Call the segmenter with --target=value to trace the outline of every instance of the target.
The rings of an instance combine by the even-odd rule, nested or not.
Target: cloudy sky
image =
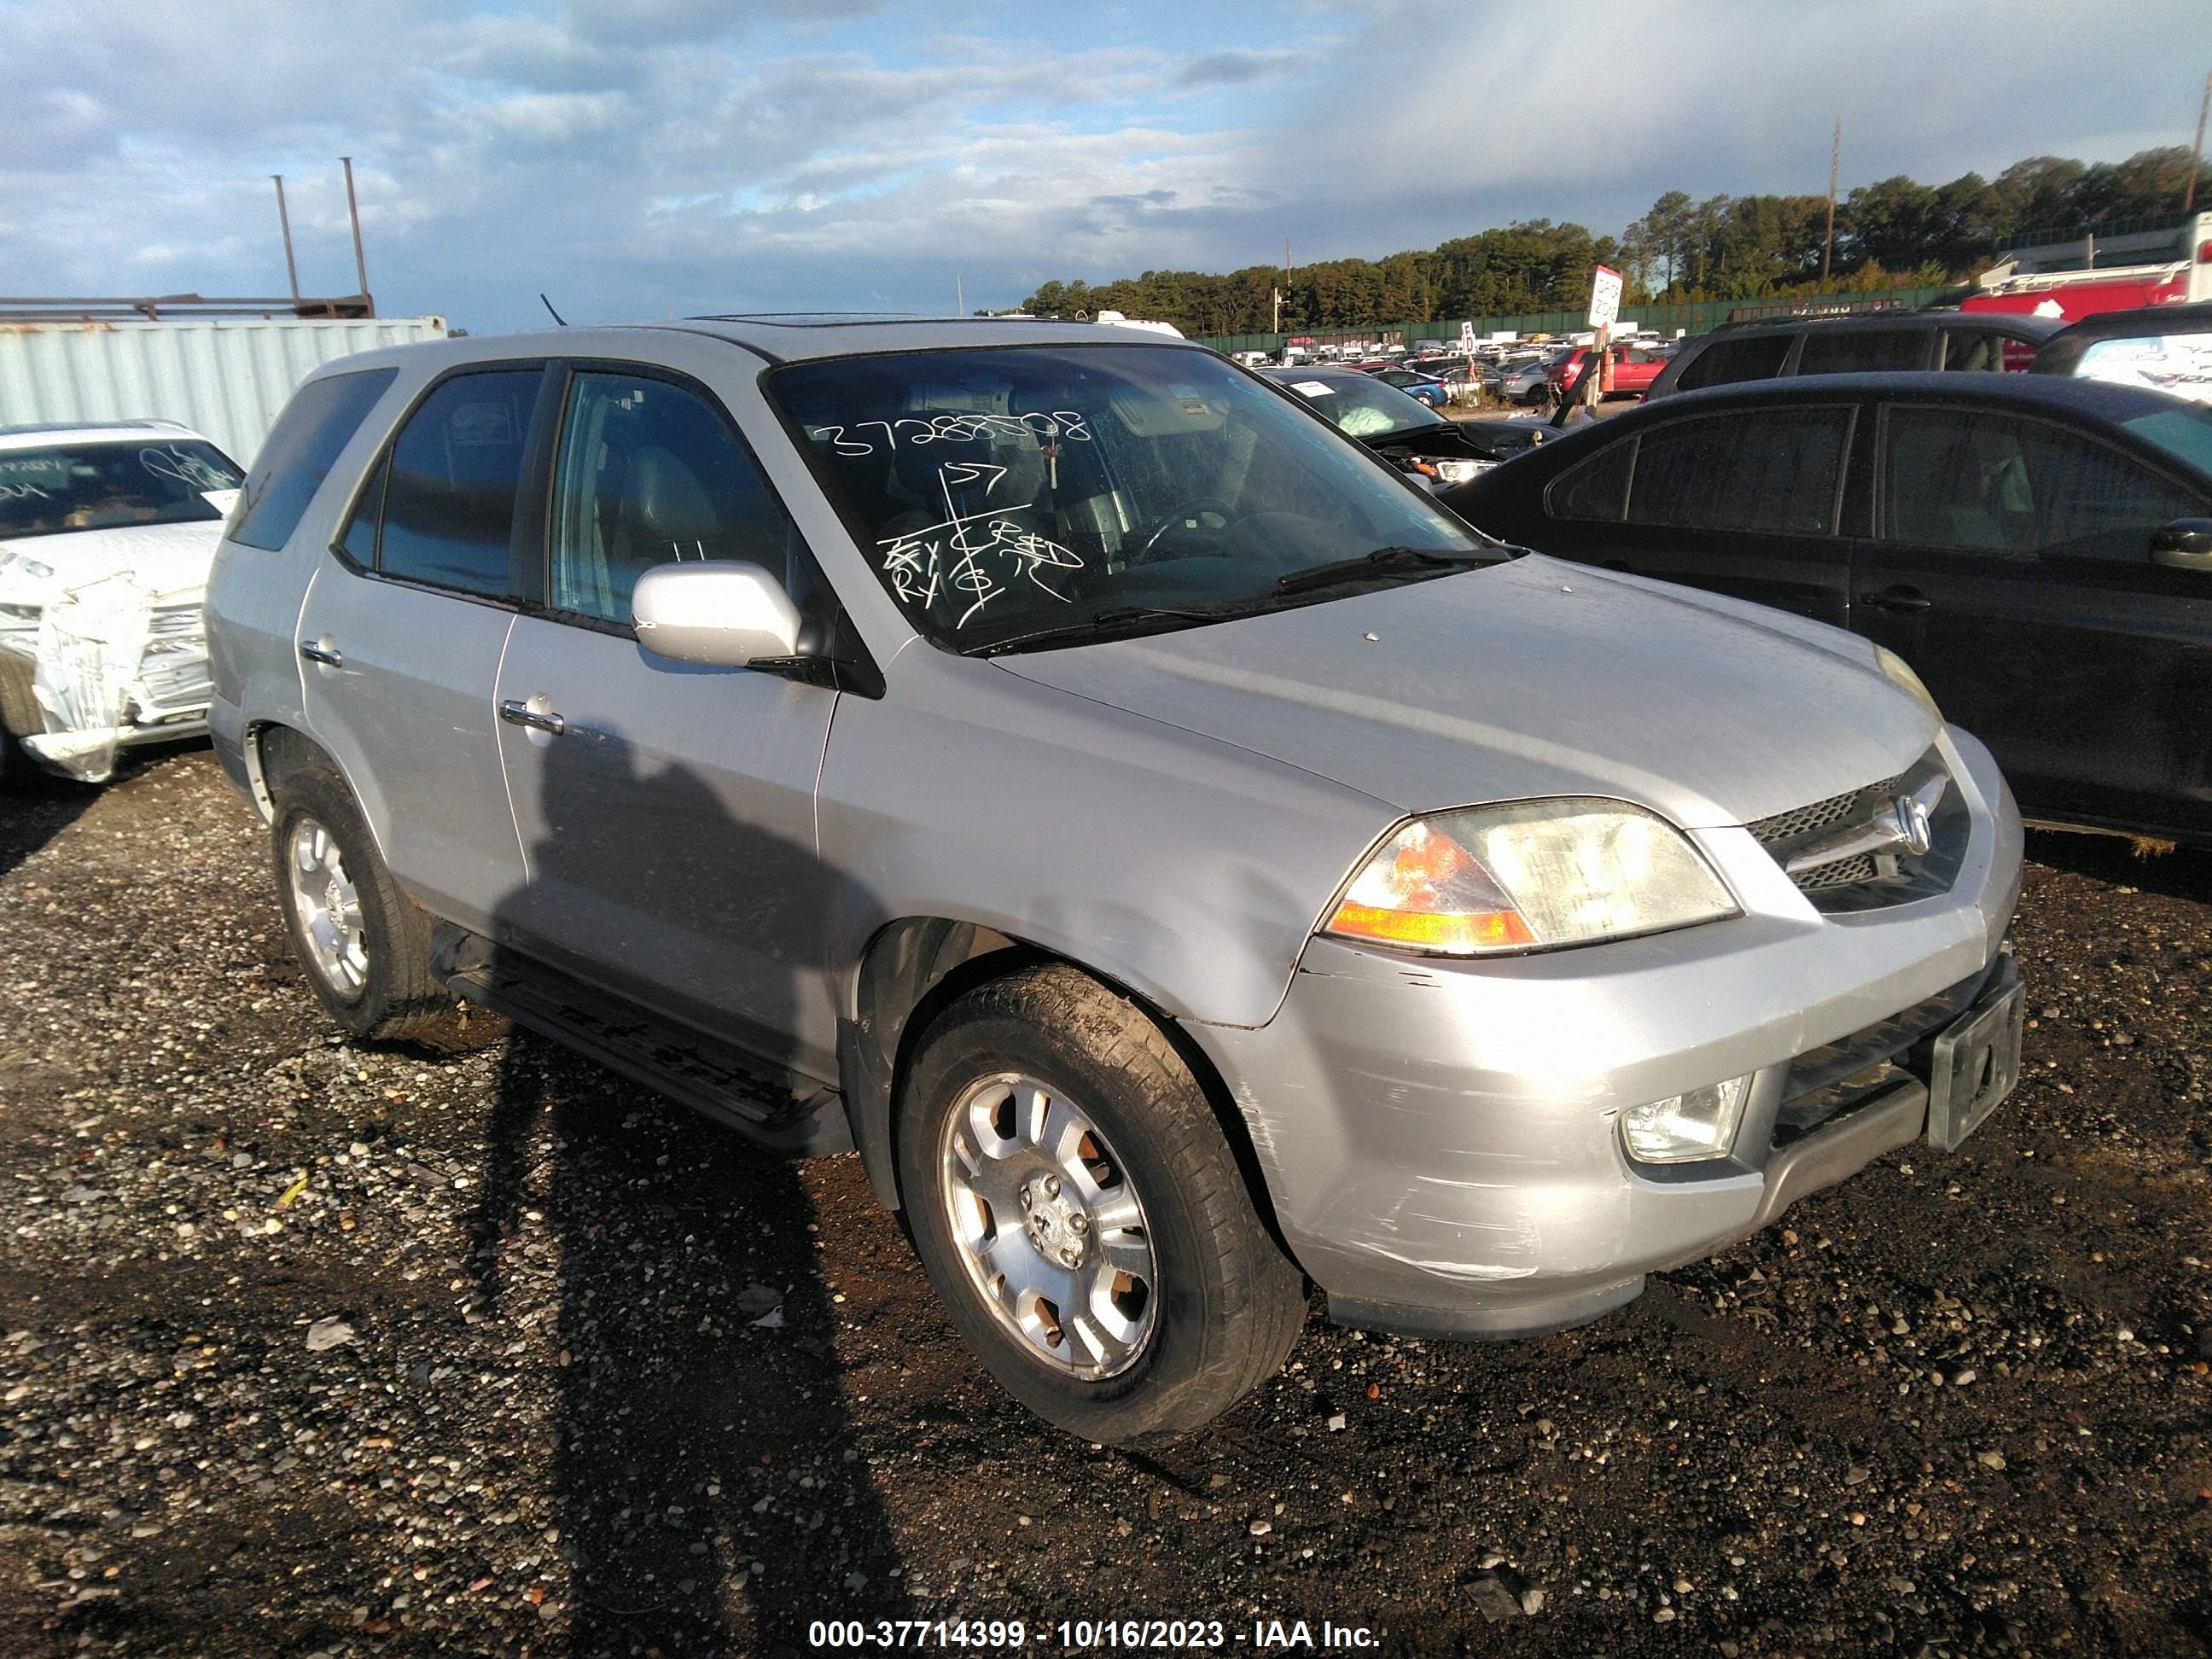
[[[734,309],[951,309],[957,275],[969,307],[1013,304],[1048,276],[1102,280],[1152,267],[1228,268],[1278,259],[1380,254],[1523,217],[1550,216],[1614,232],[1661,192],[1823,190],[1832,117],[1844,118],[1844,186],[1900,172],[1932,182],[2043,152],[2104,160],[2190,138],[2212,41],[2205,0],[2005,0],[1583,4],[1583,0],[1285,0],[1270,6],[1179,0],[909,7],[851,0],[349,0],[346,5],[0,0],[0,294],[283,294],[285,278],[270,173],[286,175],[304,290],[353,290],[338,155],[355,156],[372,288],[385,314],[441,313],[477,331],[538,325],[543,288],[574,322]]]

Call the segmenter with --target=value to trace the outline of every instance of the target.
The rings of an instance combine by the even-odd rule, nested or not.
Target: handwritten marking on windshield
[[[985,471],[994,474],[985,494],[1006,470],[953,463],[939,468],[939,483],[949,517],[895,538],[879,539],[884,568],[898,597],[927,609],[944,590],[971,594],[976,597],[953,624],[963,627],[994,599],[1009,590],[1011,583],[985,564],[988,560],[1012,561],[1015,579],[1024,578],[1053,599],[1066,604],[1070,599],[1043,580],[1043,570],[1082,568],[1085,561],[1074,551],[1023,526],[1014,516],[1034,510],[1028,502],[962,514],[951,499],[951,483],[969,483]]]
[[[36,485],[26,483],[14,484],[0,483],[0,501],[14,501],[35,499],[45,501],[52,499],[48,492]]]
[[[167,448],[147,447],[138,452],[138,460],[149,473],[182,483],[195,492],[237,488],[239,478],[227,470],[172,447]]]
[[[895,450],[902,442],[910,448],[934,442],[965,442],[982,439],[1052,443],[1063,438],[1081,442],[1092,441],[1085,415],[1078,411],[1059,410],[1018,415],[945,414],[927,418],[906,417],[892,422],[870,421],[848,426],[825,424],[809,428],[811,437],[829,443],[834,454],[857,458],[877,453],[877,443],[846,434],[879,429],[884,434],[884,447]]]

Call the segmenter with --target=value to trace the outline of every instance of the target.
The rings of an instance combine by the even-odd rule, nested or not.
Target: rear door
[[[2148,555],[2152,530],[2179,517],[2212,515],[2212,501],[2091,429],[2025,414],[1898,402],[1881,411],[1875,535],[1854,548],[1852,626],[1910,661],[1951,720],[1989,742],[2029,814],[2212,831],[2212,789],[2207,777],[2208,735],[2212,732],[2212,588],[2199,574],[2154,566]]]
[[[814,794],[837,693],[763,671],[684,664],[644,651],[631,623],[630,593],[642,572],[667,561],[742,560],[762,565],[783,582],[803,613],[828,626],[829,589],[716,392],[670,364],[628,361],[567,364],[551,453],[544,540],[535,549],[544,602],[516,620],[496,684],[497,740],[529,877],[500,919],[507,937],[579,977],[658,1008],[822,1079],[834,1078],[835,1004],[825,959],[828,899],[815,840]],[[757,362],[720,344],[732,372]],[[671,363],[691,347],[679,337],[667,346]]]
[[[1654,422],[1552,482],[1545,502],[1551,531],[1545,549],[1604,566],[1735,595],[1839,625],[1846,619],[1847,552],[1838,533],[1856,406],[1842,399],[1833,404],[1747,408]]]
[[[522,863],[500,768],[491,700],[500,660],[516,611],[513,594],[518,497],[545,376],[543,363],[472,365],[435,381],[406,416],[355,501],[335,547],[323,556],[300,612],[296,638],[309,732],[339,763],[397,878],[436,913],[479,929],[521,878]]]

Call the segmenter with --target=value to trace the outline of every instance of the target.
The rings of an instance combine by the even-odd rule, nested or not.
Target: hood
[[[1881,673],[1867,643],[1839,630],[1725,598],[1534,556],[1270,614],[1139,639],[994,659],[1006,672],[1269,756],[1413,811],[1505,799],[1576,793],[1627,799],[1691,828],[1738,824],[1796,808],[1902,772],[1934,743],[1937,720]]]
[[[47,604],[74,587],[128,572],[150,592],[164,592],[204,586],[224,526],[220,520],[161,525],[136,525],[0,540],[0,599],[19,604]],[[52,577],[35,577],[23,568],[23,561],[33,561],[52,568]]]

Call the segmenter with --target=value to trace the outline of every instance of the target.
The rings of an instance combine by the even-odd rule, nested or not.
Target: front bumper
[[[1780,1121],[1794,1064],[1818,1051],[1832,1055],[1915,1008],[1949,1019],[1993,994],[2021,878],[2019,814],[1988,750],[1970,736],[1946,732],[1938,745],[1971,814],[1967,850],[1949,891],[1883,910],[1822,915],[1744,829],[1693,832],[1744,906],[1740,919],[1601,946],[1480,962],[1412,958],[1320,938],[1310,943],[1277,1018],[1258,1030],[1189,1024],[1244,1115],[1284,1239],[1344,1322],[1432,1334],[1516,1336],[1583,1322],[1632,1298],[1648,1273],[1694,1260],[1769,1223],[1790,1203],[1921,1135],[1928,1117],[1926,1032],[1899,1059],[1897,1079],[1806,1130]],[[1755,1082],[1731,1156],[1684,1166],[1632,1164],[1620,1145],[1617,1119],[1624,1109],[1750,1073]]]

